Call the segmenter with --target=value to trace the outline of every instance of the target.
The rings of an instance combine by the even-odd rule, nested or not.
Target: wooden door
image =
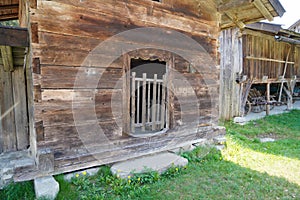
[[[5,69],[4,65],[0,61],[0,153],[4,152],[17,151],[27,149],[29,145],[28,117],[27,112],[26,83],[25,76],[23,66],[16,66],[12,69]]]

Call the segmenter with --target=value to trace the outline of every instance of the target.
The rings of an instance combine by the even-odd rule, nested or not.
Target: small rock
[[[202,146],[207,144],[210,142],[206,139],[202,139],[204,140],[198,141],[192,145],[196,146],[194,147]]]
[[[225,147],[225,145],[216,145],[215,148],[220,151],[224,149]]]
[[[246,122],[246,118],[244,117],[235,117],[234,119],[234,123],[245,123]]]
[[[272,138],[260,138],[260,142],[264,143],[269,142],[273,142],[276,140]]]
[[[222,145],[226,143],[226,138],[224,137],[217,137],[213,138],[213,140],[216,145]]]
[[[48,176],[44,177],[34,178],[34,185],[36,197],[37,199],[42,197],[45,198],[53,200],[55,199],[59,191],[59,185],[57,181],[51,176]]]

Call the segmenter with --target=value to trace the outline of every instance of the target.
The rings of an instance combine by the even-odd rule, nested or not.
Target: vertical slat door
[[[165,75],[162,76],[162,79],[158,79],[158,75],[154,73],[153,77],[148,77],[146,73],[142,73],[142,77],[137,77],[136,72],[132,72],[131,79],[131,133],[142,132],[157,131],[166,128],[167,106],[166,102],[167,96],[167,85],[166,80],[167,80]]]

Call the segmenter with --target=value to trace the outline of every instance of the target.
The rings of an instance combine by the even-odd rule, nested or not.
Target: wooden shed
[[[65,0],[20,0],[18,14],[21,27],[27,28],[30,43],[27,53],[28,62],[23,65],[26,82],[26,106],[21,106],[27,114],[29,153],[37,164],[33,169],[21,168],[14,176],[15,180],[26,180],[38,176],[62,173],[119,161],[167,150],[208,139],[224,134],[224,129],[218,127],[219,94],[218,43],[220,29],[239,26],[244,27],[246,23],[267,19],[282,15],[284,11],[278,0],[159,0],[95,0],[91,1]],[[18,148],[10,148],[2,152],[18,151]],[[5,134],[2,127],[0,135]],[[12,130],[8,134],[14,134]]]
[[[260,22],[248,25],[242,30],[234,28],[222,31],[220,38],[221,44],[220,51],[223,56],[221,59],[221,98],[224,99],[224,106],[220,108],[221,117],[225,119],[230,119],[233,117],[244,115],[243,114],[250,87],[263,88],[262,95],[268,95],[263,93],[276,88],[280,90],[274,91],[270,91],[270,95],[275,95],[275,100],[280,103],[282,94],[288,96],[293,93],[293,89],[300,79],[300,34],[296,32],[286,29],[282,29],[280,25],[265,23]],[[287,100],[292,101],[292,97]]]

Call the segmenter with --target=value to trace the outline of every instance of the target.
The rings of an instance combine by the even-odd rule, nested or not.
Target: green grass
[[[30,182],[15,183],[8,185],[4,190],[0,190],[0,199],[3,200],[20,200],[18,199],[26,200],[30,200],[35,198],[35,195],[33,187],[33,183],[29,181]]]
[[[276,115],[268,116],[262,119],[250,122],[247,125],[241,126],[232,122],[224,123],[227,129],[227,133],[232,134],[239,133],[251,138],[254,138],[258,136],[275,137],[279,139],[287,138],[294,139],[300,139],[300,110],[293,110],[288,113],[285,113],[280,115]]]
[[[111,175],[108,167],[102,167],[96,176],[88,177],[81,174],[79,177],[73,179],[71,183],[64,181],[62,176],[56,176],[56,180],[60,181],[60,192],[57,199],[147,199],[229,199],[300,199],[300,119],[299,121],[300,111],[294,111],[280,115],[272,116],[252,122],[244,126],[237,125],[230,122],[226,123],[227,133],[227,148],[221,152],[209,147],[200,147],[191,152],[182,154],[189,160],[188,168],[176,168],[175,166],[162,175],[152,172],[145,174],[141,174],[122,180],[115,176]],[[31,181],[19,184],[14,184],[9,186],[0,192],[0,199],[34,199],[33,187]],[[258,138],[269,137],[276,138],[275,142],[261,143]]]

